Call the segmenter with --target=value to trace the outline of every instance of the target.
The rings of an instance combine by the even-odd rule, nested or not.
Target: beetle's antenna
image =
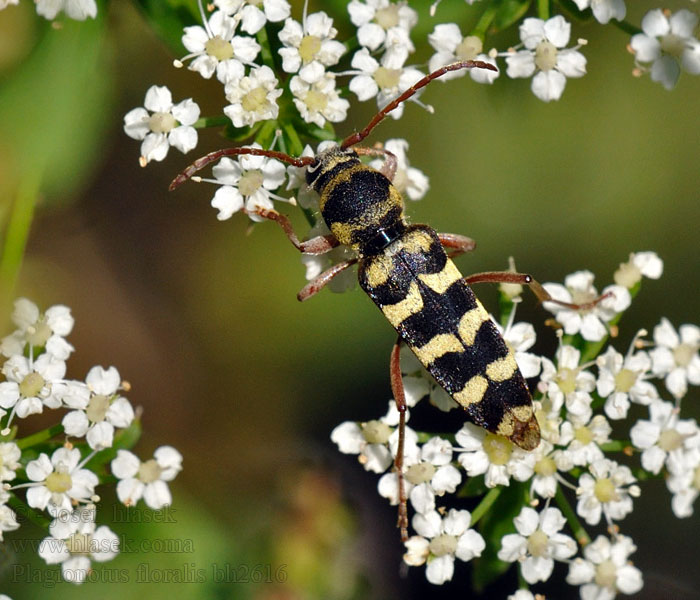
[[[359,143],[366,138],[373,129],[392,111],[433,80],[451,71],[469,68],[482,68],[494,71],[498,71],[494,65],[481,61],[475,61],[469,60],[455,63],[444,66],[434,71],[423,78],[409,88],[379,111],[365,128],[359,132],[355,132],[349,136],[341,143],[340,147],[344,149]]]
[[[303,167],[313,163],[315,157],[305,156],[296,158],[282,152],[249,147],[237,147],[233,148],[227,148],[214,151],[200,158],[194,162],[178,175],[171,183],[168,191],[172,191],[187,181],[197,172],[213,162],[224,156],[247,155],[263,156],[276,159],[291,165],[298,167]]]

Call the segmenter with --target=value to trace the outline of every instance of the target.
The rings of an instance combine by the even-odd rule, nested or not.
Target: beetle
[[[320,212],[331,233],[300,242],[287,217],[273,210],[258,208],[253,214],[278,223],[294,246],[304,254],[322,254],[341,244],[353,249],[358,256],[336,264],[307,284],[296,297],[302,301],[309,299],[340,273],[357,263],[359,285],[375,303],[399,334],[390,357],[391,388],[399,411],[399,437],[395,464],[399,487],[399,519],[402,541],[407,539],[408,518],[403,479],[403,455],[406,405],[399,362],[400,343],[405,343],[435,379],[466,412],[469,420],[489,431],[503,436],[525,450],[534,450],[540,442],[540,432],[527,384],[517,365],[513,352],[509,349],[486,310],[470,288],[471,284],[483,282],[524,284],[529,286],[540,301],[550,301],[576,309],[591,308],[601,297],[584,306],[555,301],[530,275],[512,272],[486,272],[463,277],[450,258],[474,249],[476,243],[468,237],[455,234],[439,234],[427,225],[409,224],[404,215],[403,199],[391,182],[397,167],[396,156],[381,148],[356,147],[393,110],[433,80],[451,71],[469,68],[497,69],[483,61],[462,61],[445,66],[427,75],[379,111],[364,129],[345,138],[341,143],[315,156],[293,157],[282,152],[248,147],[226,148],[211,153],[197,160],[173,180],[169,189],[175,189],[204,167],[224,156],[249,154],[274,158],[297,167],[306,167],[306,181],[320,196]],[[381,155],[386,160],[380,171],[360,161],[362,155]]]

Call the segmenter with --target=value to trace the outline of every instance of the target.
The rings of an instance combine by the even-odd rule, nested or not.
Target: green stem
[[[16,441],[18,447],[22,450],[44,442],[64,432],[64,429],[62,425],[53,426],[20,439]]]
[[[201,117],[192,125],[195,129],[199,129],[209,127],[216,127],[229,125],[231,121],[226,115],[215,115],[217,116]]]
[[[561,486],[559,486],[555,496],[555,501],[569,524],[574,534],[575,538],[581,546],[584,546],[591,542],[591,538],[587,533],[578,518],[575,512],[564,495]]]
[[[642,29],[626,21],[619,21],[614,19],[610,21],[610,22],[622,31],[630,35],[631,36],[636,34],[643,33]]]
[[[482,14],[470,35],[478,36],[482,41],[485,39],[487,31],[494,19],[500,7],[500,3],[494,2],[496,3],[489,4],[486,9]]]
[[[494,488],[489,491],[472,513],[472,517],[470,527],[473,527],[488,511],[502,492],[503,488],[499,486]]]
[[[550,5],[549,0],[537,0],[537,6],[538,18],[547,21],[550,17]]]
[[[628,448],[632,446],[630,441],[624,440],[619,441],[611,441],[600,445],[601,450],[605,453],[614,452],[624,452]]]
[[[291,122],[286,121],[282,124],[282,128],[287,137],[289,141],[290,145],[289,151],[290,155],[298,157],[302,154],[304,147],[298,134]]]
[[[267,32],[266,27],[262,27],[257,34],[257,41],[261,47],[261,56],[263,64],[267,66],[274,71],[276,70]]]
[[[17,281],[19,270],[21,266],[35,209],[39,195],[41,178],[38,172],[26,174],[20,181],[10,215],[0,253],[0,303],[0,307],[8,306],[11,301]]]

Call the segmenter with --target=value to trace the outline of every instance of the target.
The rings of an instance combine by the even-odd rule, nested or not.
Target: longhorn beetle
[[[469,420],[491,432],[504,436],[525,450],[533,450],[540,443],[540,432],[527,385],[510,350],[482,305],[470,288],[471,284],[485,282],[527,284],[540,301],[552,301],[576,309],[589,309],[603,297],[586,304],[575,305],[556,301],[530,275],[511,272],[486,272],[463,277],[450,258],[473,249],[476,243],[468,237],[454,234],[439,234],[426,225],[409,225],[404,216],[403,198],[391,182],[397,167],[396,157],[384,149],[356,147],[389,113],[433,80],[450,71],[475,67],[496,70],[494,66],[480,61],[464,61],[445,66],[427,75],[379,111],[364,129],[347,137],[341,144],[312,157],[293,157],[281,152],[247,147],[220,149],[197,160],[172,181],[170,191],[179,186],[201,169],[224,156],[249,154],[270,157],[298,167],[307,167],[306,182],[320,195],[320,212],[332,234],[300,242],[287,218],[274,210],[258,209],[253,214],[278,223],[294,246],[304,254],[322,254],[341,244],[357,251],[357,257],[334,265],[305,286],[296,297],[302,302],[318,292],[338,274],[357,262],[359,284],[381,310],[400,335],[391,352],[390,365],[391,386],[400,416],[398,445],[395,463],[399,487],[399,519],[402,541],[407,539],[408,518],[403,477],[403,457],[406,405],[399,361],[400,343],[405,343],[436,380],[466,411]],[[359,155],[382,155],[386,160],[380,172],[361,162]],[[449,257],[444,248],[452,250]]]

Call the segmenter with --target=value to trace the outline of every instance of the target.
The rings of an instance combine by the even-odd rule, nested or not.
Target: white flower
[[[511,441],[504,437],[487,431],[471,423],[466,423],[455,435],[455,439],[458,446],[453,449],[459,453],[458,460],[470,477],[485,474],[485,485],[490,488],[500,485],[508,486],[511,473],[516,468],[515,463],[525,459],[527,453],[514,445]]]
[[[71,514],[73,502],[88,502],[94,494],[94,489],[98,482],[98,478],[93,472],[82,468],[80,451],[76,448],[69,449],[62,446],[56,450],[50,459],[45,453],[41,453],[38,459],[28,462],[26,469],[27,478],[37,483],[32,484],[27,491],[27,502],[31,507],[46,510],[55,517],[65,513]]]
[[[0,353],[7,357],[17,354],[23,354],[26,344],[29,344],[33,355],[35,349],[42,348],[59,360],[66,360],[74,349],[64,338],[72,331],[74,320],[68,307],[61,305],[51,306],[43,315],[39,310],[36,304],[25,298],[20,298],[15,301],[12,320],[18,329],[0,341]]]
[[[337,64],[345,50],[345,45],[333,39],[337,36],[337,31],[333,26],[333,20],[323,11],[308,15],[301,24],[292,19],[287,19],[283,28],[279,34],[279,39],[285,46],[278,51],[283,60],[282,69],[288,73],[297,73],[306,83],[313,83],[319,80],[325,73],[325,68]]]
[[[38,14],[50,20],[55,19],[58,13],[62,11],[70,18],[81,21],[85,20],[89,17],[95,19],[97,12],[97,8],[95,0],[36,0],[36,9]]]
[[[106,526],[96,527],[94,508],[83,507],[54,520],[49,528],[50,536],[43,539],[39,546],[38,553],[48,564],[61,564],[63,579],[76,584],[84,583],[91,570],[91,559],[98,562],[104,562],[112,559],[119,553],[119,537]]]
[[[580,592],[582,600],[612,600],[620,592],[624,594],[633,594],[641,590],[643,584],[641,572],[628,559],[629,555],[637,550],[630,537],[622,535],[615,536],[613,543],[602,535],[583,549],[585,559],[577,558],[570,563],[570,568],[566,580],[570,585],[583,585]]]
[[[172,481],[182,468],[182,456],[175,448],[168,446],[161,446],[154,451],[154,458],[142,463],[137,456],[126,450],[119,450],[117,456],[111,463],[112,473],[120,480],[117,485],[117,494],[120,501],[127,506],[132,506],[142,497],[148,507],[157,510],[171,504],[172,499],[170,491],[166,482]]]
[[[353,70],[346,73],[356,75],[350,80],[349,88],[362,102],[376,96],[378,107],[381,109],[422,78],[424,74],[412,67],[404,67],[405,58],[395,53],[386,53],[379,63],[365,47],[354,54],[351,63]],[[403,112],[404,103],[388,114],[395,119],[400,118]],[[410,98],[417,103],[420,91]]]
[[[592,413],[591,405],[592,401],[591,393],[595,388],[595,375],[585,370],[584,365],[579,365],[580,351],[573,346],[563,345],[557,350],[556,357],[557,367],[548,359],[542,356],[542,372],[539,386],[541,390],[546,392],[548,398],[551,402],[551,412],[558,413],[564,403],[568,414],[575,416],[578,420],[588,421]]]
[[[0,542],[3,542],[3,532],[8,531],[13,531],[19,528],[20,525],[13,510],[5,504],[1,504],[0,507]],[[1,595],[0,600],[2,600]]]
[[[639,487],[635,485],[636,479],[628,467],[607,459],[601,459],[593,462],[589,467],[590,473],[583,473],[579,479],[579,487],[577,491],[579,498],[576,511],[588,524],[595,525],[599,523],[601,514],[605,514],[607,521],[622,519],[633,510],[632,497],[638,497],[640,493]]]
[[[585,341],[600,341],[606,335],[607,331],[605,324],[618,314],[627,309],[632,301],[628,290],[624,287],[616,285],[610,285],[603,290],[602,295],[612,294],[597,303],[592,308],[581,310],[576,310],[549,302],[543,302],[544,308],[555,314],[556,319],[563,327],[565,335],[573,335],[579,332]],[[543,286],[554,299],[568,303],[585,304],[595,301],[599,296],[593,284],[594,274],[588,271],[578,271],[566,277],[564,286],[556,283],[547,283]]]
[[[496,66],[495,60],[483,52],[483,41],[478,36],[471,36],[463,37],[458,26],[454,23],[437,24],[435,29],[428,37],[429,44],[437,51],[429,60],[429,71],[432,72],[443,66],[459,61],[480,60]],[[471,79],[479,83],[493,83],[501,72],[478,68],[462,69],[446,73],[439,79],[444,82],[448,80],[464,76],[468,70]]]
[[[198,138],[197,131],[191,126],[199,119],[200,110],[198,105],[190,98],[174,105],[172,101],[172,94],[166,86],[151,86],[146,94],[144,107],[135,108],[124,116],[124,132],[133,139],[142,140],[140,162],[142,167],[152,160],[161,161],[167,156],[170,145],[185,153],[189,152],[196,146]]]
[[[531,491],[544,498],[552,498],[555,496],[559,481],[562,480],[558,471],[569,471],[574,465],[568,453],[558,449],[555,450],[553,444],[543,439],[535,450],[530,452],[532,466],[532,470],[528,477],[517,476],[514,472],[514,477],[520,481],[524,481],[532,475]]]
[[[201,76],[209,80],[216,71],[217,79],[224,84],[230,80],[244,76],[244,65],[252,65],[261,48],[253,37],[234,35],[239,21],[226,15],[223,11],[216,11],[203,26],[193,26],[185,27],[182,42],[185,48],[191,53],[176,62],[176,66],[182,66],[182,61],[193,59],[188,69],[199,72]]]
[[[572,48],[565,48],[569,41],[571,25],[560,14],[545,21],[534,18],[526,18],[519,27],[521,40],[526,49],[506,54],[507,73],[510,78],[526,78],[535,75],[532,81],[531,88],[536,97],[546,102],[560,99],[566,83],[566,77],[582,77],[586,72],[586,59],[578,50],[580,44]]]
[[[114,366],[106,370],[96,365],[89,372],[86,378],[88,394],[74,394],[64,397],[64,403],[72,408],[76,409],[66,414],[62,421],[66,435],[80,437],[85,436],[89,446],[97,450],[112,446],[115,427],[125,428],[130,425],[134,417],[134,411],[127,399],[117,394],[121,384],[119,373]]]
[[[650,352],[653,374],[658,377],[665,377],[665,386],[677,400],[686,395],[688,383],[700,386],[700,356],[698,352],[700,345],[700,328],[689,324],[681,325],[678,334],[668,319],[662,318],[661,323],[654,328],[653,336],[656,346]]]
[[[651,375],[651,359],[646,352],[631,353],[633,345],[625,358],[611,347],[604,354],[599,356],[596,361],[599,370],[599,374],[596,386],[599,396],[607,398],[604,409],[609,419],[621,419],[626,418],[631,401],[643,405],[648,405],[654,400],[658,398],[658,393],[654,385],[645,380]]]
[[[693,35],[699,16],[683,8],[669,17],[660,8],[648,12],[642,20],[642,32],[631,37],[631,46],[635,53],[635,61],[644,71],[650,68],[652,81],[659,82],[668,90],[674,87],[679,77],[681,67],[690,74],[700,74],[700,41]]]
[[[435,510],[435,496],[442,496],[446,493],[454,493],[461,480],[461,473],[451,464],[453,451],[450,442],[439,437],[433,437],[420,447],[409,445],[408,451],[404,449],[403,464],[405,490],[415,510],[420,513],[426,513]],[[398,478],[396,473],[385,473],[378,483],[378,490],[381,496],[389,498],[392,504],[398,504]]]
[[[657,400],[649,406],[650,420],[639,420],[630,430],[630,439],[637,448],[642,449],[641,462],[643,468],[651,473],[658,474],[666,461],[673,455],[678,455],[686,452],[693,448],[700,448],[700,431],[694,419],[679,420],[678,411],[672,403]],[[683,460],[678,456],[677,461]]]
[[[21,456],[21,451],[15,442],[4,442],[0,444],[0,481],[8,481],[14,479],[16,474],[15,472],[20,466],[19,460]]]
[[[393,462],[392,454],[389,448],[389,440],[394,430],[387,424],[378,420],[373,420],[365,423],[345,422],[335,427],[331,433],[331,439],[338,447],[342,454],[358,454],[358,460],[366,470],[382,474]],[[412,438],[416,434],[407,426],[406,431],[406,438]]]
[[[677,518],[685,518],[693,515],[693,504],[700,493],[700,449],[694,447],[691,451],[679,453],[671,453],[668,458],[667,464],[669,475],[666,481],[668,489],[673,493],[672,509]]]
[[[403,53],[413,52],[415,48],[410,39],[410,30],[418,22],[418,16],[415,10],[407,6],[405,1],[393,3],[388,0],[366,0],[362,2],[358,0],[352,0],[348,5],[348,11],[351,21],[358,29],[357,35],[359,43],[373,51],[383,45],[387,50]]]
[[[612,429],[606,418],[602,415],[596,415],[591,418],[582,420],[572,416],[561,425],[559,444],[563,446],[568,446],[564,452],[573,465],[585,466],[605,457],[600,445],[608,442]]]
[[[322,128],[328,120],[333,123],[345,121],[350,102],[340,97],[336,87],[335,77],[329,73],[325,73],[320,79],[310,84],[297,75],[291,79],[289,87],[294,97],[294,103],[303,119],[309,123],[313,123]]]
[[[603,24],[607,24],[611,19],[622,20],[626,17],[626,8],[624,0],[573,0],[581,11],[591,7],[593,14],[597,21]]]
[[[481,535],[469,527],[471,522],[471,514],[465,510],[451,509],[443,519],[436,510],[423,514],[417,513],[412,520],[412,525],[419,535],[413,536],[404,543],[407,549],[404,560],[409,566],[419,566],[427,562],[426,577],[431,584],[440,585],[453,577],[455,557],[466,562],[480,555],[485,548],[485,542]]]
[[[250,35],[254,35],[265,25],[267,21],[274,22],[282,21],[288,17],[290,13],[290,4],[285,0],[262,0],[262,3],[258,0],[214,0],[214,5],[220,9],[228,15],[234,15],[241,20],[241,29]]]
[[[420,200],[426,193],[429,187],[429,181],[426,175],[418,169],[410,166],[407,156],[409,145],[406,140],[398,138],[388,139],[384,144],[384,149],[393,154],[397,158],[396,162],[397,166],[395,175],[392,181],[393,186],[405,197],[413,201]],[[378,170],[382,168],[384,161],[379,159],[370,162],[370,166]]]
[[[574,555],[577,550],[576,542],[569,536],[559,533],[567,522],[558,508],[546,508],[538,514],[535,510],[529,507],[523,507],[520,513],[514,520],[518,534],[506,534],[502,539],[502,546],[498,553],[498,559],[508,562],[519,561],[522,575],[525,580],[531,584],[549,579],[553,570],[555,560],[564,560]]]
[[[226,98],[231,104],[223,108],[224,112],[237,128],[254,125],[257,121],[276,119],[279,113],[279,107],[276,100],[284,91],[277,87],[278,82],[272,70],[265,65],[251,70],[250,75],[228,80],[225,87]]]
[[[505,328],[502,327],[492,315],[491,319],[508,346],[513,352],[520,371],[525,378],[531,378],[535,377],[540,373],[542,361],[541,357],[531,353],[527,352],[536,342],[536,335],[534,327],[530,324],[525,322],[514,323],[514,319],[517,305],[515,301]]]
[[[14,413],[20,418],[25,418],[29,415],[43,412],[43,406],[53,409],[61,406],[61,398],[57,393],[61,388],[55,384],[62,383],[66,368],[65,362],[57,359],[45,352],[35,360],[23,356],[15,355],[9,358],[2,367],[2,373],[8,381],[0,382],[0,407],[7,409],[12,408]]]
[[[273,210],[272,198],[283,200],[271,191],[280,187],[284,181],[285,173],[285,167],[281,162],[262,156],[242,155],[236,160],[226,157],[222,158],[218,164],[213,167],[214,183],[221,185],[211,202],[212,206],[220,211],[216,217],[221,221],[230,218],[234,213],[244,208],[248,212],[251,219],[258,221],[264,220],[259,216],[253,213],[259,209]],[[259,144],[252,144],[252,148],[260,148]]]
[[[613,278],[616,284],[630,289],[640,282],[643,276],[652,279],[656,279],[660,278],[663,272],[663,262],[656,253],[649,251],[632,253],[631,252],[629,261],[625,263],[621,263]]]

